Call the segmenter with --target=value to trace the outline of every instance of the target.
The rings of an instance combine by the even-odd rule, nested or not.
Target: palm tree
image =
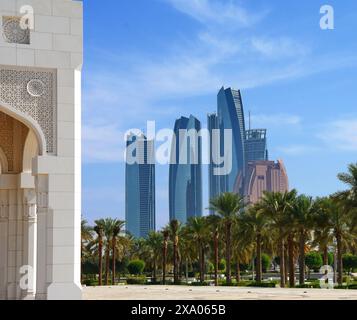
[[[93,229],[90,225],[89,227],[87,220],[83,219],[81,221],[81,280],[83,275],[82,272],[82,267],[85,260],[90,254],[90,253],[88,249],[88,245],[93,239]]]
[[[197,245],[198,255],[199,256],[200,282],[204,282],[205,268],[205,249],[207,238],[207,232],[208,234],[206,218],[204,217],[192,217],[188,220],[187,227],[187,234],[193,244]]]
[[[165,228],[162,232],[163,236],[163,249],[162,247],[163,253],[163,269],[163,284],[167,283],[166,282],[166,275],[167,257],[168,245],[169,235],[169,231],[166,229]]]
[[[357,163],[355,164],[350,164],[348,167],[348,172],[346,173],[339,173],[338,175],[338,179],[344,183],[349,186],[349,189],[344,191],[338,192],[337,192],[335,196],[343,200],[347,203],[349,207],[356,208],[357,206]]]
[[[316,212],[316,207],[315,203],[312,198],[304,195],[299,195],[293,205],[292,212],[291,210],[292,216],[291,223],[298,234],[299,248],[299,284],[302,285],[305,283],[305,259],[306,243],[309,236],[309,232],[312,230],[315,212]]]
[[[104,219],[98,219],[100,220],[95,220],[95,225],[94,230],[97,234],[98,248],[98,260],[99,278],[98,283],[100,287],[102,284],[102,269],[103,255],[103,237],[104,223],[105,225]]]
[[[173,256],[174,276],[174,284],[178,284],[179,279],[178,268],[178,253],[179,237],[179,233],[181,225],[179,221],[175,219],[174,219],[172,220],[171,220],[168,226],[169,233],[173,244]]]
[[[114,221],[113,219],[112,234],[112,285],[115,285],[115,276],[116,272],[115,268],[116,264],[116,259],[117,243],[117,239],[122,229],[125,224],[125,221],[115,219]]]
[[[281,287],[285,287],[286,280],[285,267],[285,239],[287,228],[286,221],[286,217],[290,209],[292,209],[293,203],[297,193],[296,190],[291,190],[291,191],[282,193],[280,192],[265,192],[261,200],[261,209],[264,214],[267,214],[270,219],[271,228],[277,230],[278,240],[278,247],[280,263],[280,283]]]
[[[252,259],[253,254],[254,250],[254,240],[252,236],[247,236],[244,229],[244,225],[238,220],[234,225],[232,232],[232,248],[233,252],[232,253],[233,261],[235,261],[235,265],[236,269],[235,271],[236,277],[236,282],[239,283],[241,278],[240,277],[240,264],[249,264]]]
[[[230,193],[226,192],[228,193],[223,193],[216,198],[210,200],[211,209],[217,213],[221,218],[225,228],[225,241],[226,263],[226,280],[228,285],[231,284],[231,236],[232,226],[239,212],[243,209],[244,205],[243,198],[239,195],[234,193]]]
[[[333,231],[329,222],[329,215],[326,209],[326,198],[315,198],[315,210],[313,218],[313,238],[312,246],[318,246],[320,250],[323,254],[323,264],[328,266],[328,248],[333,242]]]
[[[240,216],[239,221],[243,233],[241,237],[248,240],[250,238],[255,241],[256,253],[256,281],[261,283],[262,279],[262,245],[263,239],[267,233],[268,221],[268,217],[261,210],[259,202],[258,204],[250,206],[249,209]]]
[[[220,218],[218,215],[212,214],[207,217],[208,231],[210,235],[213,240],[214,266],[214,270],[215,286],[218,286],[218,274],[219,254],[219,234],[220,222]]]
[[[108,285],[109,283],[110,262],[110,253],[112,250],[112,244],[113,234],[115,230],[118,226],[116,225],[118,220],[110,218],[105,218],[107,219],[104,219],[103,231],[105,238],[105,284]]]
[[[332,197],[328,197],[320,200],[321,209],[325,211],[326,226],[327,224],[333,232],[333,234],[336,240],[337,254],[337,270],[338,274],[337,279],[339,285],[342,285],[343,268],[342,259],[342,254],[344,243],[352,238],[350,231],[353,227],[352,222],[351,212],[346,204],[339,199]]]
[[[150,254],[153,266],[153,281],[156,282],[157,280],[157,272],[158,260],[161,255],[163,237],[162,233],[153,231],[150,231],[146,240],[146,244],[150,251]]]

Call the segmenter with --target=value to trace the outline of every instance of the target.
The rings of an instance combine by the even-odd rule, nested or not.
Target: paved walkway
[[[200,299],[205,300],[357,300],[357,290],[325,289],[300,289],[262,288],[240,287],[213,287],[169,286],[155,285],[145,286],[133,285],[125,286],[121,285],[112,287],[85,287],[83,291],[83,297],[87,300],[177,300],[181,300],[185,299],[190,300]]]

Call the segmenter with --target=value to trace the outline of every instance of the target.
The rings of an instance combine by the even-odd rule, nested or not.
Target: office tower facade
[[[286,169],[282,160],[278,160],[277,162],[271,161],[254,161],[248,162],[247,172],[246,179],[245,188],[245,192],[246,201],[250,203],[257,203],[262,196],[264,191],[273,192],[284,192],[289,190],[288,176]]]
[[[214,144],[213,137],[213,130],[219,130],[218,119],[217,113],[212,113],[207,115],[207,122],[208,130],[210,134],[209,156],[210,162],[208,166],[209,190],[209,200],[215,198],[219,195],[220,191],[220,176],[214,174],[214,169],[218,166],[215,164],[219,161],[215,161],[214,156],[214,148],[218,149],[220,144]],[[213,214],[213,210],[209,209],[210,214]]]
[[[170,220],[176,219],[185,224],[190,217],[202,215],[202,138],[198,136],[201,126],[200,121],[191,115],[189,118],[183,117],[176,120],[174,128],[174,135],[172,140],[170,161],[169,174],[169,208]]]
[[[147,140],[143,134],[139,135],[131,134],[127,138],[126,171],[125,182],[126,186],[125,191],[125,200],[126,230],[136,237],[146,237],[151,230],[155,230],[155,177],[154,140]]]
[[[247,165],[251,161],[255,161],[268,160],[267,139],[267,134],[266,136],[267,130],[265,129],[251,129],[246,131],[245,146],[245,158]]]
[[[232,130],[232,144],[231,148],[232,162],[232,169],[230,173],[225,175],[220,176],[220,188],[219,193],[226,192],[235,192],[243,195],[243,181],[245,174],[245,125],[243,105],[240,91],[229,88],[225,89],[223,86],[217,95],[217,107],[218,125],[221,132],[221,141],[220,145],[221,151],[221,155],[223,155],[224,146],[226,142],[224,140],[224,130],[228,129]]]

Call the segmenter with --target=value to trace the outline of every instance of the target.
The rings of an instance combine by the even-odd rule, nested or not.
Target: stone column
[[[8,263],[7,259],[8,253],[8,205],[2,201],[0,203],[0,299],[7,299],[7,275]],[[0,199],[3,191],[0,190]]]
[[[36,195],[35,190],[31,189],[25,189],[24,192],[24,256],[24,269],[19,272],[23,273],[27,273],[27,278],[26,289],[23,289],[22,296],[25,299],[34,299],[36,291],[36,286],[37,244],[37,210]],[[23,286],[23,281],[21,281],[19,286]]]
[[[47,232],[48,206],[48,175],[36,175],[35,178],[36,191],[37,209],[37,255],[36,278],[36,299],[42,300],[43,299],[47,299]]]

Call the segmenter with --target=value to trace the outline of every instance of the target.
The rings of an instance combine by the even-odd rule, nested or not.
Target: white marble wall
[[[36,179],[37,193],[45,194],[46,202],[44,206],[38,198],[37,203],[38,222],[37,227],[37,297],[52,299],[81,299],[80,274],[80,230],[81,208],[81,81],[83,29],[82,6],[82,1],[60,0],[0,0],[0,16],[20,16],[19,10],[22,5],[32,5],[34,10],[34,30],[30,30],[30,45],[7,43],[0,34],[0,65],[57,69],[57,153],[53,155],[44,154],[34,159],[32,173]]]

